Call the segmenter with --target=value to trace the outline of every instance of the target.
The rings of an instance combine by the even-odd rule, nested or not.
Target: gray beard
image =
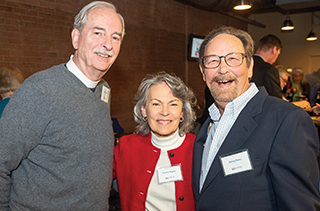
[[[223,102],[230,102],[237,98],[238,85],[238,81],[236,78],[234,79],[235,85],[227,89],[221,89],[215,86],[216,81],[215,78],[213,78],[210,84],[210,90],[211,94],[216,101]]]

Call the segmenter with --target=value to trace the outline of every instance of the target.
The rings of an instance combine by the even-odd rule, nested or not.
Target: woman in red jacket
[[[135,97],[137,102],[134,108],[134,116],[135,120],[138,124],[135,134],[122,137],[119,144],[115,147],[114,160],[114,177],[117,181],[122,211],[145,211],[162,210],[169,211],[173,210],[182,211],[191,211],[195,210],[192,188],[192,160],[193,144],[195,139],[195,135],[188,133],[193,127],[195,119],[195,115],[192,108],[196,104],[196,99],[193,93],[183,82],[180,78],[163,72],[154,75],[148,75],[142,82]]]

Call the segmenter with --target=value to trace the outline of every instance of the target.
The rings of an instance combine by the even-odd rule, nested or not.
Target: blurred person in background
[[[287,84],[289,80],[290,74],[285,68],[285,67],[281,65],[274,66],[277,68],[277,69],[279,73],[280,82],[280,86],[281,90],[283,90]],[[287,100],[285,97],[285,96],[283,93],[282,99]]]
[[[24,80],[24,77],[21,71],[21,70],[16,67],[2,67],[0,70],[0,93],[1,97],[0,106],[0,116],[1,118],[4,109],[8,103],[12,94],[13,94],[15,90],[17,90]]]
[[[316,101],[316,97],[320,88],[320,67],[318,70],[311,73],[305,75],[306,79],[310,86],[310,102],[312,106],[315,105]]]
[[[319,104],[317,104],[312,107],[311,107],[310,103],[306,100],[300,100],[302,101],[291,102],[295,105],[303,109],[311,114],[312,114],[312,112],[316,114],[317,116],[320,112],[320,109]],[[277,65],[276,68],[278,69],[280,78],[280,83],[281,89],[284,89],[285,87],[289,82],[289,78],[291,74],[287,71],[285,67],[281,65]],[[287,98],[286,99],[283,95],[283,99],[286,101],[288,101]]]
[[[281,52],[282,46],[281,40],[276,36],[272,34],[268,34],[261,38],[258,43],[256,52],[253,56],[254,62],[253,71],[253,75],[250,82],[255,82],[257,87],[264,86],[267,91],[269,95],[277,97],[282,99],[282,92],[280,86],[279,75],[277,69],[273,65],[276,61]]]
[[[135,97],[137,102],[134,108],[134,118],[138,125],[136,130],[136,134],[128,135],[121,138],[119,144],[115,146],[114,161],[114,177],[117,181],[122,211],[141,210],[164,210],[190,211],[195,210],[192,186],[192,154],[195,135],[189,133],[192,129],[196,118],[193,108],[196,104],[196,99],[192,91],[185,85],[181,79],[173,75],[162,72],[154,75],[147,75],[140,84],[138,91]]]
[[[288,81],[286,92],[287,95],[290,95],[290,100],[292,97],[292,102],[296,102],[298,101],[305,100],[309,101],[310,93],[310,86],[307,82],[304,76],[304,73],[302,69],[297,67],[293,69],[291,74],[290,81]]]

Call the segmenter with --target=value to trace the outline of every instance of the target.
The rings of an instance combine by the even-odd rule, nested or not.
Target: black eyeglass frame
[[[281,75],[280,77],[285,83],[289,83],[289,80],[285,80]]]
[[[221,56],[214,54],[208,55],[203,57],[202,60],[203,67],[207,69],[214,69],[220,66],[221,62],[221,58],[224,58],[225,63],[230,67],[236,67],[240,66],[243,62],[244,58],[248,57],[243,53],[239,52],[232,52],[225,55],[226,56]],[[232,55],[233,54],[240,54],[242,55],[242,59],[240,64],[236,65],[231,65],[227,62],[226,57],[230,55]],[[204,60],[209,57],[211,56],[217,56],[219,58],[219,62],[217,66],[213,67],[206,67],[205,63],[204,65]]]

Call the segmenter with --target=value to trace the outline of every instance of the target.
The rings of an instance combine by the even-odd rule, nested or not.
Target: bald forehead
[[[118,34],[121,36],[122,36],[123,30],[123,28],[121,20],[117,13],[113,10],[109,8],[103,7],[98,7],[100,8],[95,8],[91,10],[88,14],[88,19],[87,24],[91,22],[92,23],[94,23],[94,28],[101,30],[108,30],[108,28],[111,28],[115,30],[114,34],[115,33]]]
[[[105,7],[97,7],[99,8],[95,8],[89,11],[88,15],[88,19],[91,19],[97,16],[99,16],[104,17],[109,16],[115,19],[116,20],[118,19],[120,23],[120,19],[117,13],[113,10],[109,8]]]
[[[235,52],[239,52],[244,53],[244,48],[242,43],[240,39],[233,35],[227,34],[220,34],[216,36],[208,43],[205,53],[206,54],[209,52],[221,51],[225,53]]]

